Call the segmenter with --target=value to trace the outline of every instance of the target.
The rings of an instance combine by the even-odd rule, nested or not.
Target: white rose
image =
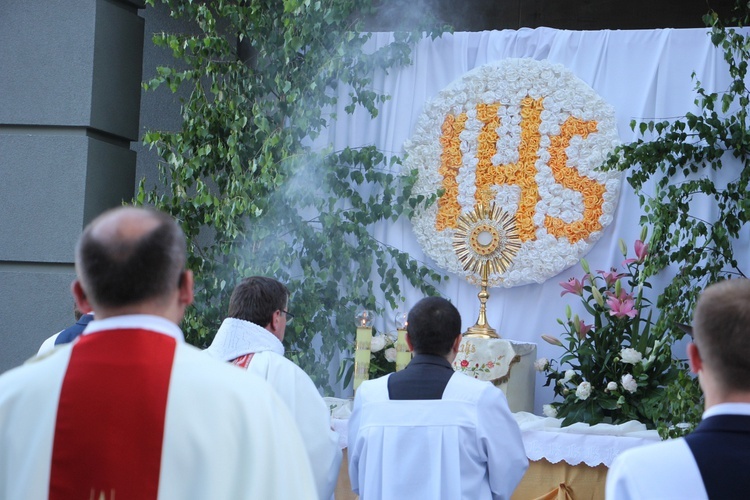
[[[385,359],[389,362],[395,362],[396,360],[397,352],[395,348],[392,347],[387,349],[384,352]]]
[[[386,343],[386,339],[384,335],[377,335],[372,337],[370,349],[373,353],[381,350],[385,347]]]
[[[637,389],[637,382],[631,374],[627,374],[622,376],[621,380],[621,384],[623,389],[631,393],[635,393]]]
[[[579,384],[576,390],[576,397],[581,400],[586,400],[591,394],[591,385],[588,381],[584,381]]]
[[[562,380],[563,383],[570,381],[576,374],[574,370],[571,369],[566,371]]]
[[[613,391],[617,389],[617,383],[613,381],[612,381],[607,384],[607,390],[609,391]]]
[[[549,362],[547,358],[538,358],[534,363],[534,367],[537,371],[541,372],[545,370],[548,366]]]
[[[642,354],[635,349],[631,348],[625,348],[620,351],[620,358],[623,363],[634,364],[638,363],[642,361]]]
[[[544,406],[543,404],[543,412],[545,416],[552,418],[556,418],[557,416],[557,411],[555,407],[553,405],[549,404],[545,404]]]

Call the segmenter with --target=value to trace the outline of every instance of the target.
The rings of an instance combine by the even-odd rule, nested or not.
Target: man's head
[[[274,279],[266,277],[255,276],[243,279],[235,288],[230,299],[228,317],[249,321],[265,328],[283,341],[287,319],[286,311],[289,297],[289,292],[285,285]]]
[[[694,343],[698,350],[690,349],[692,368],[703,376],[704,372],[709,372],[715,387],[707,388],[702,380],[708,404],[711,390],[721,393],[715,396],[723,398],[730,394],[743,392],[750,393],[750,279],[733,279],[720,282],[709,286],[701,293],[694,313],[693,326]]]
[[[184,233],[172,218],[155,210],[131,207],[121,207],[103,213],[86,227],[76,247],[76,270],[78,278],[73,285],[73,292],[81,310],[91,306],[97,311],[97,318],[140,312],[161,315],[176,322],[180,321],[185,308],[192,302],[192,273],[185,271],[186,255],[186,245]]]
[[[408,314],[407,334],[409,343],[416,354],[432,354],[446,357],[451,354],[461,334],[461,318],[457,309],[448,300],[438,297],[428,297],[421,300],[412,308]]]

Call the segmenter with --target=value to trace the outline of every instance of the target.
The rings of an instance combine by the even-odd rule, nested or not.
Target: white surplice
[[[227,318],[223,322],[211,345],[206,351],[214,357],[223,361],[230,361],[247,354],[254,354],[246,370],[268,381],[288,407],[298,426],[310,460],[318,493],[321,499],[331,499],[336,485],[342,456],[338,441],[338,434],[331,429],[330,411],[309,376],[295,364],[283,356],[284,350],[283,345],[274,335],[264,328],[250,322],[234,318]]]
[[[135,315],[110,318],[90,323],[81,338],[118,333],[134,328],[147,330],[146,335],[174,337],[176,344],[169,381],[159,475],[158,499],[202,500],[206,499],[317,498],[310,468],[298,430],[285,406],[266,382],[255,376],[208,358],[199,350],[185,343],[180,329],[170,321],[154,316]],[[48,498],[58,399],[77,339],[0,376],[0,500],[20,499],[31,500]],[[91,450],[92,453],[117,456],[118,450]],[[294,470],[293,480],[288,474]]]
[[[349,473],[353,490],[364,500],[407,498],[411,500],[456,500],[509,499],[528,467],[520,430],[508,408],[504,394],[490,383],[477,380],[457,372],[451,378],[440,400],[389,400],[387,382],[388,376],[365,382],[358,388],[349,425]]]

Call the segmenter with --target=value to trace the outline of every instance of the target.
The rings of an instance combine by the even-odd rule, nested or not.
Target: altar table
[[[645,425],[634,421],[619,425],[601,424],[590,426],[586,424],[576,424],[564,428],[560,427],[561,419],[542,417],[525,412],[516,412],[514,416],[520,428],[530,466],[513,496],[513,500],[541,499],[546,500],[603,500],[607,470],[617,455],[627,449],[660,441],[658,433],[652,430],[646,430]],[[346,444],[350,401],[326,398],[332,408],[333,426],[340,436],[340,443],[345,450],[335,495],[336,500],[352,500],[358,498],[351,490],[348,475]]]

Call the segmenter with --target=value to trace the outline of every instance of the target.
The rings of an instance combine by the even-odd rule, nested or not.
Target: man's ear
[[[703,362],[698,348],[696,344],[691,342],[687,347],[687,351],[691,372],[697,374],[702,370],[702,366]]]
[[[405,340],[409,350],[413,352],[414,349],[412,343],[411,339],[408,333],[408,331],[405,336]]]
[[[85,313],[93,311],[92,306],[88,300],[81,284],[79,280],[75,279],[71,284],[71,292],[74,298],[78,310]]]
[[[463,338],[463,334],[459,334],[454,341],[454,343],[452,347],[452,352],[457,354],[458,353],[460,344]]]
[[[194,301],[194,277],[191,270],[184,270],[181,275],[178,286],[178,298],[181,305],[188,306]]]

